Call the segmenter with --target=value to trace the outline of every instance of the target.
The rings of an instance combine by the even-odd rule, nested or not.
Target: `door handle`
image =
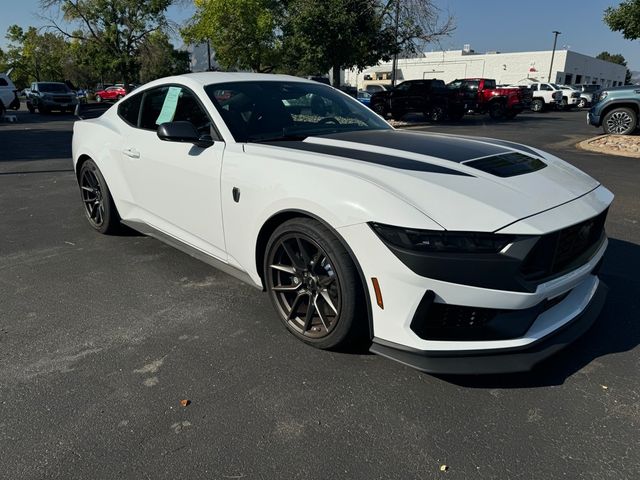
[[[140,153],[136,150],[132,148],[128,148],[122,151],[123,154],[131,158],[140,158]]]

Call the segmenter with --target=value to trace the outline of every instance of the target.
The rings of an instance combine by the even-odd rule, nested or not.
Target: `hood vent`
[[[534,172],[545,168],[546,164],[538,158],[527,155],[517,152],[500,154],[469,161],[463,163],[467,166],[501,177],[510,177]]]

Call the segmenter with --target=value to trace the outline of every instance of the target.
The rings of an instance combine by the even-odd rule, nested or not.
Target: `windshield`
[[[38,89],[40,92],[55,93],[70,93],[71,91],[65,84],[59,83],[38,83]]]
[[[283,140],[295,138],[301,139],[307,136],[359,130],[382,130],[391,128],[385,121],[359,102],[328,86],[318,83],[275,81],[260,81],[256,82],[233,82],[210,85],[204,88],[237,142],[253,142]]]
[[[594,92],[600,89],[600,86],[598,85],[584,85],[583,88],[584,91],[589,92]]]
[[[559,90],[561,88],[556,84],[552,83],[548,84],[551,85],[555,90]]]

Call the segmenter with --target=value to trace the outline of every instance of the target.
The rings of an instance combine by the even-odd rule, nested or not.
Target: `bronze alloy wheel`
[[[290,329],[305,337],[318,340],[330,335],[337,325],[342,305],[340,282],[331,259],[322,247],[310,236],[297,232],[281,236],[270,250],[267,260],[267,287],[274,299],[277,310]]]
[[[91,169],[84,169],[81,174],[80,183],[82,198],[87,216],[94,227],[99,228],[103,225],[105,216],[105,211],[103,193],[99,180],[95,172]]]

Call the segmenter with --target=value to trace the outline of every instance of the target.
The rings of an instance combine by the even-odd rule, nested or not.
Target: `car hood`
[[[345,171],[374,183],[401,198],[447,230],[495,231],[521,219],[569,202],[597,188],[599,183],[574,167],[551,155],[526,146],[494,139],[390,130],[374,131],[370,130],[308,137],[303,141],[274,141],[269,145],[278,149],[295,150],[311,153],[303,158],[330,168]]]

